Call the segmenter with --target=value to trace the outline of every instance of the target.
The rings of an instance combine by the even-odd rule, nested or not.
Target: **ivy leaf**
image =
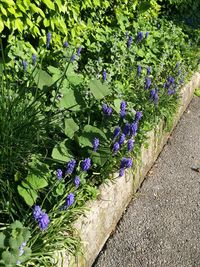
[[[103,83],[99,81],[101,80],[94,79],[90,81],[89,86],[90,89],[92,93],[97,100],[99,100],[103,98],[109,94],[110,92],[110,91],[107,85],[103,84],[101,84]]]
[[[65,132],[66,136],[69,136],[67,137],[71,138],[73,137],[75,132],[78,131],[79,127],[76,123],[72,118],[67,118],[69,119],[65,119]]]

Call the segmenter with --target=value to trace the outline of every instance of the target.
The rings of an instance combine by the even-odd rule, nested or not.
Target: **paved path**
[[[136,197],[130,204],[126,212],[119,223],[115,233],[108,241],[93,267],[200,267],[200,173],[190,169],[196,167],[200,167],[200,98],[195,97],[173,133],[172,137],[161,153],[156,163],[148,175]]]

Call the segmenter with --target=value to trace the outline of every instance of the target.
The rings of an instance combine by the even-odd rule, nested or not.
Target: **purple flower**
[[[176,93],[175,89],[171,89],[169,88],[167,93],[169,94],[167,95],[172,95]]]
[[[131,122],[130,129],[130,134],[131,136],[135,136],[137,132],[138,128],[138,123],[137,122],[133,122],[132,124]]]
[[[41,207],[37,205],[34,207],[33,214],[33,216],[35,220],[38,220],[40,217],[42,213]]]
[[[52,36],[50,32],[47,33],[47,38],[46,43],[47,49],[49,47]]]
[[[137,111],[135,115],[135,122],[139,122],[141,120],[142,116],[142,111]]]
[[[124,158],[126,157],[122,158],[120,165],[120,169],[124,168],[127,169],[125,168],[130,168],[132,165],[132,159],[130,158]]]
[[[25,72],[27,69],[28,64],[27,61],[23,60],[22,62],[24,70]]]
[[[67,209],[68,208],[74,203],[75,199],[75,195],[73,193],[69,193],[71,194],[67,194],[69,195],[67,196],[64,208]]]
[[[133,40],[132,36],[129,36],[127,43],[127,48],[130,48],[131,45]]]
[[[151,79],[148,77],[146,77],[145,80],[145,89],[149,89],[151,85]]]
[[[82,47],[83,46],[79,46],[79,48],[77,50],[77,55],[80,56],[81,55]]]
[[[120,148],[120,144],[117,142],[113,144],[113,151],[115,155]]]
[[[118,126],[114,129],[114,133],[113,134],[115,139],[118,135],[119,135],[121,130],[119,126]]]
[[[122,177],[124,175],[125,171],[124,167],[123,169],[122,167],[119,172],[119,176]]]
[[[103,103],[102,106],[102,110],[104,114],[104,115],[109,116],[111,116],[112,112],[112,108],[107,105],[108,104]]]
[[[126,111],[125,110],[121,110],[120,113],[120,117],[123,118],[126,116]]]
[[[74,170],[76,164],[76,160],[73,159],[71,160],[67,163],[66,172],[66,174],[72,174]]]
[[[175,66],[175,68],[179,68],[180,64],[178,61]]]
[[[147,67],[147,75],[150,75],[151,73],[151,68],[149,67]]]
[[[172,76],[169,76],[168,79],[169,84],[174,84],[175,80]]]
[[[126,102],[125,101],[121,101],[120,108],[121,110],[125,110],[126,108]]]
[[[149,34],[148,30],[145,35],[146,39],[147,38]]]
[[[74,62],[76,58],[75,54],[74,56],[73,54],[71,57],[71,62]]]
[[[48,214],[47,214],[43,212],[38,220],[38,222],[39,226],[42,231],[46,229],[48,226],[50,222],[50,220]]]
[[[99,139],[98,138],[94,138],[93,143],[93,151],[95,151],[96,152],[99,146]]]
[[[69,44],[66,40],[63,45],[66,49],[69,45]]]
[[[36,64],[36,58],[37,60],[36,54],[33,54],[32,57],[32,63],[34,67]]]
[[[62,175],[63,173],[61,169],[57,169],[56,173],[58,180],[61,180],[62,179]]]
[[[138,65],[137,68],[137,74],[140,75],[142,70],[142,69],[140,65]]]
[[[107,78],[107,74],[105,68],[102,73],[103,82],[104,80],[105,82]]]
[[[128,152],[132,151],[134,147],[134,140],[133,139],[129,139],[127,144],[127,148]]]
[[[91,165],[91,159],[89,158],[84,159],[81,163],[81,167],[83,171],[88,171],[90,169]]]
[[[130,134],[130,124],[128,123],[126,123],[123,129],[123,134],[124,132],[125,136],[129,134]]]
[[[119,142],[120,146],[124,143],[126,138],[125,134],[121,134],[120,139],[119,137]]]
[[[132,165],[132,159],[130,158],[122,158],[120,165],[120,169],[119,174],[120,177],[124,175],[125,169],[130,168]]]
[[[48,215],[49,214],[47,214],[41,210],[40,206],[35,206],[33,212],[34,219],[37,221],[39,226],[41,230],[45,230],[48,226],[48,225],[50,222]]]
[[[158,97],[159,99],[158,94],[158,89],[152,89],[150,92],[150,98],[154,103],[156,106],[158,103]]]
[[[143,32],[139,31],[141,32],[138,32],[137,36],[137,40],[140,41],[142,41],[143,37]]]
[[[74,180],[74,185],[75,183],[76,188],[78,188],[80,184],[80,177],[78,176],[76,176]]]

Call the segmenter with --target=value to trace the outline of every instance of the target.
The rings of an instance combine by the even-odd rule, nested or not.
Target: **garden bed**
[[[119,177],[117,173],[113,183],[113,181],[106,185],[104,183],[100,188],[100,198],[96,201],[92,201],[87,203],[88,211],[85,215],[79,218],[75,223],[75,227],[78,231],[82,241],[84,249],[84,255],[75,257],[64,256],[64,259],[60,259],[58,266],[69,266],[90,267],[99,253],[112,232],[114,231],[116,226],[127,206],[136,192],[140,187],[147,173],[153,165],[159,154],[162,150],[175,126],[176,126],[181,116],[187,107],[191,100],[195,89],[200,86],[200,73],[198,72],[193,75],[190,81],[182,88],[181,93],[180,106],[174,118],[173,125],[170,131],[166,132],[165,124],[162,120],[153,130],[148,133],[148,148],[142,147],[141,152],[141,157],[137,161],[134,168],[126,172],[125,176]]]

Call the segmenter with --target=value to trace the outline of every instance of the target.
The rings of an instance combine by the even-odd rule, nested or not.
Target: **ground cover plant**
[[[81,253],[81,244],[75,229],[73,229],[73,221],[84,212],[84,206],[88,199],[98,199],[98,188],[100,184],[111,179],[114,172],[122,176],[128,168],[133,166],[140,152],[140,146],[146,142],[146,135],[161,119],[166,121],[166,130],[169,129],[178,106],[181,88],[199,64],[199,52],[195,44],[191,45],[190,38],[182,28],[165,18],[156,18],[154,13],[158,5],[155,1],[148,1],[131,15],[132,6],[127,5],[128,10],[124,9],[124,1],[106,3],[113,14],[113,20],[107,21],[101,26],[100,21],[91,17],[96,27],[90,25],[86,35],[76,41],[72,38],[68,40],[61,34],[53,31],[52,24],[49,31],[41,31],[41,41],[27,42],[35,36],[32,32],[26,40],[13,32],[8,39],[5,31],[1,38],[1,60],[0,137],[0,181],[1,185],[0,218],[0,262],[2,266],[52,266],[56,264],[55,251],[62,256],[63,250],[73,254]],[[88,12],[82,10],[81,19],[89,17]],[[102,11],[96,1],[96,10],[101,15]],[[13,1],[4,1],[4,7]],[[23,10],[23,6],[14,7]],[[123,8],[117,9],[117,4]],[[13,9],[7,10],[12,13]]]

